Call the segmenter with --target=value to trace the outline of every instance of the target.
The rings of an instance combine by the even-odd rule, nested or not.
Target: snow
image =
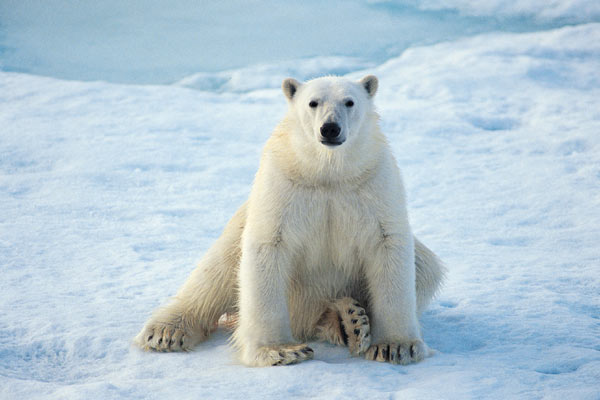
[[[136,85],[68,80],[0,70],[0,387],[0,398],[125,398],[337,398],[460,399],[499,398],[599,399],[600,395],[600,73],[600,22],[527,33],[486,33],[425,46],[414,46],[387,61],[374,63],[364,58],[307,58],[190,75],[175,85]],[[287,71],[302,79],[323,72],[348,73],[353,79],[372,72],[381,79],[376,105],[407,185],[410,219],[417,235],[443,258],[449,269],[447,284],[421,320],[426,342],[438,352],[420,364],[402,367],[349,358],[346,349],[312,342],[316,360],[281,368],[246,368],[236,361],[227,343],[230,334],[223,329],[188,354],[144,353],[130,343],[152,310],[173,295],[249,192],[262,146],[287,107],[275,82]]]

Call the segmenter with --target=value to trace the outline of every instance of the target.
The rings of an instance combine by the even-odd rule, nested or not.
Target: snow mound
[[[356,58],[348,57],[318,57],[309,59],[289,60],[277,63],[252,65],[248,67],[212,73],[197,73],[184,78],[173,85],[209,91],[224,92],[245,92],[263,89],[280,87],[283,80],[288,77],[293,77],[299,80],[307,80],[325,75],[344,75],[351,72],[375,66],[373,64]]]

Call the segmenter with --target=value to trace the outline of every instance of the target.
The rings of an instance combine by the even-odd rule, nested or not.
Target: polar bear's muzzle
[[[342,144],[346,140],[340,135],[341,131],[340,126],[335,122],[327,122],[322,125],[320,129],[321,137],[321,143],[327,146],[337,146]]]

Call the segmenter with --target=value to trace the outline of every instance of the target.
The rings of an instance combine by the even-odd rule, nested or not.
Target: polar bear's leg
[[[235,311],[237,296],[236,291],[237,273],[241,251],[240,246],[240,241],[246,218],[246,205],[244,203],[228,223],[222,235],[212,246],[174,298],[171,303],[155,311],[150,319],[134,340],[139,346],[146,350],[173,351],[190,350],[198,343],[206,339],[217,324],[219,317],[225,313]]]
[[[416,272],[414,242],[404,235],[398,234],[383,235],[381,242],[374,250],[372,258],[365,260],[365,271],[369,293],[369,316],[371,320],[372,340],[373,344],[365,355],[366,359],[405,364],[421,361],[428,353],[427,347],[422,340],[417,317]]]
[[[445,274],[445,269],[442,263],[434,253],[415,237],[414,239],[415,249],[416,283],[417,309],[418,314],[421,314],[427,307],[431,300],[439,289]]]
[[[345,297],[332,302],[323,314],[316,327],[316,336],[319,340],[328,341],[337,345],[348,345],[351,355],[358,355],[362,354],[369,348],[371,340],[369,319],[364,308],[356,301],[349,297]]]
[[[436,293],[439,289],[445,273],[445,269],[442,263],[435,254],[422,243],[418,239],[414,238],[415,268],[415,285],[416,307],[418,314],[422,313]],[[386,334],[385,337],[390,337],[391,339],[380,340],[375,344],[369,348],[365,355],[366,359],[397,364],[406,364],[419,361],[429,354],[429,350],[419,337],[418,328],[412,338],[404,339],[400,336]],[[393,274],[386,277],[393,280]],[[381,336],[381,331],[379,331],[377,336]]]
[[[276,238],[273,242],[260,241],[261,236],[251,228],[251,223],[247,224],[242,243],[242,256],[239,273],[239,324],[233,336],[233,342],[243,363],[250,366],[264,366],[292,364],[313,358],[313,351],[305,344],[299,344],[293,339],[287,301],[287,292],[292,262],[292,253],[285,243]]]

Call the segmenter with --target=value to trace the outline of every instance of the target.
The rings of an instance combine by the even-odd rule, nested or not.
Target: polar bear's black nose
[[[336,123],[332,122],[328,122],[328,123],[323,124],[320,130],[322,136],[327,139],[331,139],[335,138],[339,135],[341,130],[339,125]]]

